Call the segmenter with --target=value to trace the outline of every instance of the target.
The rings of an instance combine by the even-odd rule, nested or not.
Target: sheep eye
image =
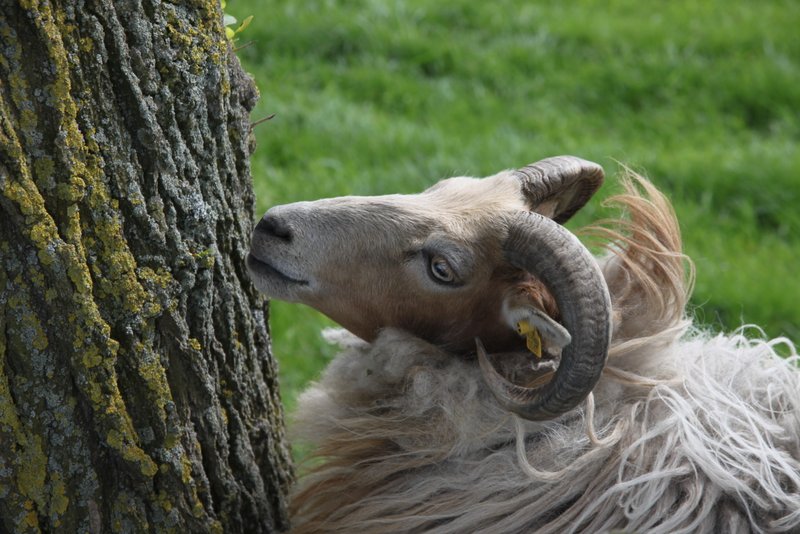
[[[435,280],[442,283],[453,283],[455,280],[455,275],[452,268],[445,258],[439,256],[433,256],[430,261],[430,271]]]

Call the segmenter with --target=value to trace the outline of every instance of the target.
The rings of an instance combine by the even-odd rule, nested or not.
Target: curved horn
[[[607,286],[598,265],[590,253],[574,235],[552,220],[537,213],[519,213],[510,220],[508,236],[503,246],[506,259],[515,267],[526,270],[542,280],[554,296],[560,311],[563,324],[571,335],[572,342],[563,349],[560,364],[553,379],[541,387],[531,388],[515,385],[500,375],[489,361],[481,342],[476,339],[481,368],[488,385],[502,406],[526,419],[539,420],[554,418],[574,408],[589,394],[599,379],[606,362],[611,332],[611,305]]]
[[[551,219],[563,224],[586,203],[602,184],[604,177],[603,168],[595,163],[572,156],[559,156],[542,160],[513,171],[521,182],[522,190],[532,211],[540,205],[551,200],[555,202]]]

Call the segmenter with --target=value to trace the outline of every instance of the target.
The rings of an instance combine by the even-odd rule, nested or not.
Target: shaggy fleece
[[[455,357],[403,332],[389,329],[369,345],[340,330],[330,334],[344,349],[330,365],[321,380],[302,395],[294,426],[295,438],[314,447],[323,461],[302,479],[294,500],[294,527],[296,532],[606,532],[620,529],[626,532],[800,532],[800,376],[796,348],[783,338],[770,341],[748,339],[742,331],[727,336],[675,330],[671,340],[662,336],[615,353],[589,404],[556,420],[539,423],[524,421],[501,410],[486,387],[474,360]],[[791,356],[780,357],[775,348],[783,343]]]
[[[794,346],[786,339],[748,339],[744,331],[715,336],[692,327],[684,312],[692,284],[691,265],[682,253],[679,227],[669,201],[645,179],[628,171],[621,181],[623,192],[610,200],[626,215],[584,229],[583,236],[600,238],[608,253],[598,260],[611,295],[613,315],[612,340],[604,375],[582,407],[549,422],[524,421],[501,409],[485,384],[474,354],[454,355],[399,330],[387,329],[370,345],[340,330],[329,336],[343,347],[320,380],[301,396],[292,432],[312,449],[312,465],[294,493],[291,507],[295,532],[495,532],[499,533],[626,532],[676,533],[800,532],[800,359]],[[547,369],[535,369],[527,354],[493,354],[493,365],[514,383],[527,384],[547,378]]]

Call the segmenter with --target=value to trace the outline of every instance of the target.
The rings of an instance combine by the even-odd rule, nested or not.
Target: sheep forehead
[[[508,170],[486,178],[456,177],[443,180],[423,192],[415,194],[397,194],[372,197],[343,197],[319,201],[313,205],[319,208],[318,216],[337,226],[358,228],[368,224],[374,238],[393,243],[410,239],[421,238],[433,231],[442,231],[469,240],[494,233],[498,214],[528,209],[518,179]],[[327,208],[333,208],[330,213]]]
[[[425,199],[430,208],[447,213],[456,215],[473,216],[483,214],[488,215],[502,211],[517,210],[526,210],[525,201],[521,191],[519,180],[509,171],[504,171],[493,176],[483,178],[455,177],[441,181],[421,194]]]
[[[390,233],[388,237],[397,238],[401,235],[409,236],[414,233],[413,229],[428,231],[433,228],[446,229],[464,237],[474,237],[488,227],[494,226],[496,214],[527,209],[518,179],[508,170],[486,178],[456,177],[443,180],[421,193],[401,195],[388,195],[373,197],[342,197],[318,201],[311,204],[312,217],[319,217],[320,221],[344,227],[354,224],[358,226],[369,224],[373,232],[382,228]]]

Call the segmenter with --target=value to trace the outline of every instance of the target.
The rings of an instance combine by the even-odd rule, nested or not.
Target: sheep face
[[[372,340],[383,327],[398,327],[458,354],[469,350],[477,338],[479,362],[489,386],[504,407],[529,419],[547,419],[565,412],[582,401],[600,377],[607,355],[611,324],[609,291],[593,257],[561,224],[583,205],[600,185],[604,174],[598,165],[571,156],[546,159],[515,171],[505,171],[485,179],[455,178],[445,180],[419,194],[340,198],[278,206],[268,211],[254,230],[247,264],[257,288],[273,297],[311,305],[362,338]],[[513,385],[494,369],[483,346],[494,352],[519,349],[524,345],[515,328],[524,324],[540,333],[545,350],[564,348],[557,372],[547,385],[530,388]]]
[[[502,260],[501,246],[507,234],[506,215],[528,209],[519,181],[508,171],[485,179],[455,178],[444,180],[420,194],[371,197],[346,197],[279,206],[269,210],[255,229],[248,264],[257,287],[271,297],[311,305],[363,339],[371,340],[383,326],[399,327],[433,343],[457,352],[474,348],[474,337],[480,337],[491,350],[511,350],[523,343],[506,318],[513,310],[526,306],[544,311],[547,317],[557,316],[557,308],[545,288],[522,270],[512,267]]]

